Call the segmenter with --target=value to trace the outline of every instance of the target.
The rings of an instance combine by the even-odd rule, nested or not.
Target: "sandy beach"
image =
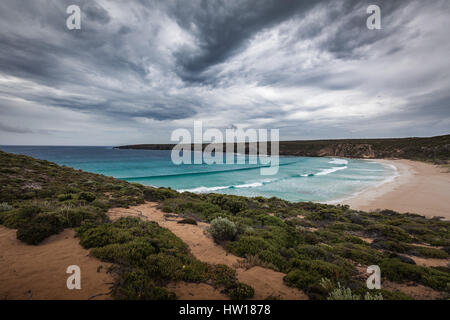
[[[450,174],[447,168],[426,163],[407,160],[375,160],[378,162],[395,166],[398,172],[398,176],[391,181],[364,191],[352,198],[342,201],[343,204],[347,204],[355,209],[367,211],[379,209],[389,209],[404,213],[417,213],[428,217],[441,216],[450,221]]]

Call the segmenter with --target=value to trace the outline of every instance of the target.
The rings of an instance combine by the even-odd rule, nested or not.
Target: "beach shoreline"
[[[450,203],[447,198],[450,193],[450,174],[446,168],[428,163],[401,159],[402,160],[372,159],[370,160],[386,165],[393,165],[397,170],[397,174],[391,180],[384,183],[367,189],[357,194],[350,198],[339,201],[339,203],[348,205],[353,209],[367,211],[373,211],[379,209],[388,209],[403,213],[414,213],[426,216],[430,218],[436,216],[444,217],[446,220],[450,220]]]

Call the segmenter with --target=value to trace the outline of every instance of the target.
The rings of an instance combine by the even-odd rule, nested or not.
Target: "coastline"
[[[442,167],[422,162],[407,160],[395,160],[376,159],[372,160],[382,164],[394,166],[397,170],[397,175],[391,180],[377,186],[372,187],[349,198],[339,202],[348,205],[354,209],[366,211],[373,211],[379,209],[390,209],[402,213],[415,213],[429,217],[438,216],[444,217],[446,220],[450,220],[450,203],[447,198],[450,193],[450,174]]]

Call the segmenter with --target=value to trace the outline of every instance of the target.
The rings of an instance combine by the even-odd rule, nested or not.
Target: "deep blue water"
[[[278,174],[271,176],[261,176],[260,171],[261,164],[250,165],[226,164],[218,165],[196,164],[188,164],[176,165],[171,162],[170,151],[160,150],[122,150],[109,147],[0,146],[1,150],[12,153],[28,155],[36,158],[48,160],[56,163],[91,172],[98,173],[122,179],[147,185],[171,187],[178,190],[188,190],[194,192],[212,192],[251,196],[277,197],[291,201],[313,201],[328,202],[347,198],[371,186],[382,183],[392,178],[396,173],[395,168],[372,161],[349,159],[297,157],[280,157],[280,164]],[[236,158],[244,156],[235,155]]]

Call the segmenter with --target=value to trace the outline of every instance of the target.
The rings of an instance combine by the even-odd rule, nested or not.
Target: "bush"
[[[237,231],[236,225],[231,221],[226,218],[222,218],[220,217],[211,221],[211,224],[209,230],[215,241],[225,241],[234,239],[235,236]]]
[[[383,295],[379,292],[376,293],[366,292],[362,299],[360,295],[358,294],[353,293],[351,289],[346,287],[342,287],[340,283],[338,283],[338,288],[337,288],[330,292],[328,298],[327,296],[327,300],[383,300]]]
[[[83,200],[88,202],[92,202],[96,199],[96,195],[90,192],[81,192],[78,197],[79,200]]]
[[[63,202],[61,201],[71,200],[73,198],[72,194],[68,193],[69,194],[59,194],[57,197],[58,201]]]
[[[13,209],[13,207],[7,203],[5,202],[1,203],[0,204],[0,212],[5,212]]]
[[[241,257],[245,257],[248,255],[258,255],[262,251],[266,249],[273,248],[266,240],[260,237],[243,235],[244,236],[240,236],[238,241],[228,242],[227,245],[227,250]]]
[[[242,283],[238,283],[237,285],[229,290],[228,293],[231,299],[236,300],[240,300],[252,298],[254,295],[254,289],[250,286],[246,284]]]
[[[128,231],[116,228],[109,224],[103,224],[87,230],[81,233],[80,238],[80,243],[84,248],[101,247],[105,246],[109,244],[118,243],[124,243],[133,240],[133,235]]]
[[[36,216],[41,212],[40,208],[36,206],[26,206],[21,208],[4,212],[0,216],[0,222],[4,225],[9,228],[17,229],[22,226],[29,223]]]
[[[150,201],[161,201],[167,199],[176,197],[179,194],[175,191],[168,188],[147,188],[144,192],[144,196],[145,200]]]
[[[447,259],[449,255],[448,254],[448,253],[443,250],[438,249],[436,248],[432,248],[416,246],[410,246],[409,254],[429,258],[443,259]]]
[[[307,260],[291,259],[289,262],[291,268],[301,270],[306,272],[310,274],[319,279],[323,278],[327,278],[336,280],[341,279],[345,279],[349,278],[349,275],[342,267],[335,264],[319,260]]]
[[[368,226],[366,229],[366,233],[369,235],[374,235],[388,239],[391,239],[396,241],[411,242],[411,238],[409,234],[407,232],[400,228],[395,226],[382,224],[375,224]]]
[[[396,259],[386,259],[380,265],[380,269],[382,270],[382,274],[388,279],[397,282],[402,282],[406,280],[414,281],[437,290],[443,291],[448,289],[448,285],[450,282],[450,275],[449,273],[432,268],[428,268],[416,265],[404,263]]]
[[[197,225],[197,221],[194,219],[190,218],[187,218],[183,219],[177,222],[177,223],[182,224],[186,224]]]
[[[229,211],[233,214],[236,214],[249,208],[248,206],[246,198],[237,196],[230,195],[214,194],[208,194],[207,197],[208,202],[219,206],[223,210]]]
[[[40,224],[36,223],[30,223],[22,226],[18,229],[16,235],[18,240],[19,240],[31,245],[36,245],[43,241],[44,239],[53,234],[52,228],[49,224],[41,223]]]
[[[175,295],[167,290],[156,285],[152,279],[148,277],[144,271],[139,269],[132,269],[132,270],[121,272],[121,276],[118,282],[116,282],[113,288],[113,295],[116,299],[125,300],[171,300],[176,299]]]
[[[224,264],[221,264],[214,266],[214,269],[212,273],[212,278],[214,285],[215,288],[223,287],[226,289],[230,288],[235,285],[236,281],[236,273],[235,269],[233,269]]]
[[[144,266],[146,263],[146,258],[150,255],[156,253],[156,249],[149,243],[143,239],[138,238],[124,244],[110,244],[99,248],[95,248],[91,250],[92,255],[102,260],[115,263],[128,265],[135,266]]]
[[[311,285],[319,283],[321,279],[320,275],[310,273],[304,270],[295,269],[291,271],[284,277],[284,281],[290,286],[298,288],[302,290],[308,289]]]

